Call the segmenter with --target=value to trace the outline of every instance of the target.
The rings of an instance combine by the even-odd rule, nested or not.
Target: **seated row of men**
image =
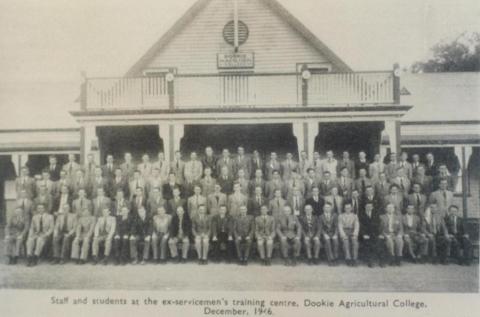
[[[63,263],[71,259],[82,265],[89,259],[90,251],[94,263],[102,260],[106,265],[113,256],[116,263],[144,263],[149,260],[152,249],[153,260],[165,263],[168,251],[175,262],[186,262],[192,240],[200,264],[207,264],[211,245],[214,259],[218,261],[222,256],[231,261],[235,255],[241,265],[247,265],[250,258],[252,245],[256,244],[259,257],[264,265],[270,265],[275,241],[279,241],[281,253],[287,265],[296,265],[303,247],[309,264],[319,263],[320,251],[323,247],[328,265],[338,264],[340,244],[347,265],[356,266],[358,262],[360,241],[369,268],[378,260],[381,266],[388,264],[400,265],[405,252],[414,262],[424,262],[429,257],[433,263],[439,262],[446,264],[449,256],[453,256],[462,264],[470,264],[472,250],[470,240],[456,206],[449,206],[447,214],[443,216],[434,202],[421,215],[417,215],[413,204],[408,204],[405,215],[396,214],[394,204],[388,203],[383,214],[371,202],[367,202],[364,211],[358,215],[354,213],[352,201],[348,199],[342,206],[343,213],[334,213],[332,203],[326,201],[320,216],[314,215],[312,206],[307,204],[299,217],[295,215],[290,206],[284,205],[280,214],[273,216],[267,205],[261,205],[259,216],[249,215],[247,205],[241,205],[238,214],[232,215],[225,204],[220,205],[218,214],[209,216],[205,204],[200,204],[196,213],[186,212],[182,205],[177,206],[173,215],[167,213],[165,207],[160,205],[151,213],[143,206],[130,210],[128,206],[122,206],[117,214],[113,216],[110,208],[102,208],[102,214],[95,217],[87,207],[75,213],[67,203],[63,205],[55,216],[46,212],[45,206],[41,203],[36,206],[36,211],[31,219],[25,213],[22,208],[16,208],[8,220],[6,228],[6,252],[10,264],[16,264],[26,241],[27,266],[34,266],[45,252],[45,246],[51,246],[54,263]]]

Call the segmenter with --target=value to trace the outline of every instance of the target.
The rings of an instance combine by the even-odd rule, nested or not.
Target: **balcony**
[[[309,74],[305,76],[296,73],[278,74],[241,74],[189,75],[169,75],[160,77],[114,78],[87,78],[82,90],[82,111],[158,109],[162,110],[195,109],[256,108],[306,107],[367,106],[398,104],[398,78],[390,71],[383,72],[360,72]]]

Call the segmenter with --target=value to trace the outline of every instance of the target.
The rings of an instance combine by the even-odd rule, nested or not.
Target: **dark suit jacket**
[[[211,224],[212,236],[216,236],[220,233],[224,233],[230,236],[233,236],[233,228],[234,222],[232,217],[228,215],[226,215],[222,218],[221,219],[220,215],[216,215],[212,217]]]
[[[304,215],[299,217],[299,221],[302,227],[302,232],[305,237],[309,237],[311,238],[316,237],[320,237],[321,233],[321,228],[320,224],[319,217],[312,215],[311,221],[311,225],[309,227],[307,217],[308,216]]]
[[[151,235],[153,230],[152,222],[152,218],[150,214],[147,212],[145,217],[143,220],[137,212],[133,212],[132,214],[131,212],[130,230],[130,234],[139,237],[140,239],[144,239],[146,237]]]
[[[187,209],[186,200],[182,198],[181,198],[176,202],[173,197],[172,199],[168,200],[167,205],[167,212],[173,215],[174,214],[175,214],[178,207],[181,206],[184,208],[185,212],[187,212]]]
[[[323,198],[319,195],[317,203],[312,197],[311,197],[306,200],[305,205],[311,205],[313,209],[313,214],[316,216],[320,216],[323,212],[323,207],[325,202]]]
[[[217,167],[216,163],[217,161],[214,155],[210,156],[211,157],[204,156],[201,161],[204,169],[207,167],[209,167],[212,171],[212,176],[215,177],[216,177],[218,170],[217,172]]]
[[[164,184],[162,188],[162,195],[165,200],[169,200],[173,198],[173,191],[174,187],[176,187],[180,188],[181,193],[180,194],[181,197],[185,197],[185,194],[181,185],[177,183],[173,186],[171,186],[168,182]]]
[[[48,168],[50,176],[50,179],[53,181],[58,181],[60,178],[60,172],[62,169],[62,168],[58,162],[55,166],[55,167],[52,171],[49,164]]]
[[[447,215],[445,218],[445,226],[449,234],[451,234],[458,237],[463,236],[465,233],[465,226],[464,221],[462,217],[455,216],[456,220],[456,227],[455,225],[454,216],[452,215]]]
[[[192,226],[191,221],[187,213],[184,213],[182,223],[182,230],[185,237],[191,238],[191,228]],[[179,233],[179,229],[180,221],[178,215],[175,214],[172,218],[172,220],[170,226],[170,236],[173,237],[177,237]]]
[[[251,197],[248,202],[248,213],[251,215],[255,216],[259,216],[260,214],[260,209],[262,205],[264,205],[268,206],[269,202],[262,194],[261,199],[260,205],[257,201],[256,195],[255,195]]]
[[[217,183],[219,184],[221,188],[221,192],[227,195],[231,194],[233,191],[233,181],[232,177],[228,177],[226,180],[221,176],[220,175],[217,179]]]
[[[360,236],[363,240],[363,235],[368,235],[372,240],[377,238],[380,232],[379,233],[380,224],[380,220],[378,212],[374,209],[372,212],[371,217],[368,217],[368,216],[364,210],[359,216],[360,226]]]

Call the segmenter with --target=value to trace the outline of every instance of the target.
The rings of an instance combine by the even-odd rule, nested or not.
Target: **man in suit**
[[[413,170],[412,166],[408,161],[408,153],[404,152],[402,152],[398,163],[398,167],[400,167],[404,169],[404,176],[408,178],[409,180],[412,179],[413,175]]]
[[[275,170],[271,172],[271,176],[270,180],[266,183],[266,195],[271,199],[273,198],[275,190],[279,189],[280,191],[281,189],[282,197],[285,197],[286,191],[285,184],[283,180],[282,180],[280,176],[280,172],[277,170]]]
[[[243,169],[239,169],[237,173],[237,179],[233,182],[240,184],[240,192],[246,196],[250,195],[249,194],[249,185],[250,181],[246,176],[245,172]]]
[[[72,210],[68,204],[64,204],[60,208],[56,218],[54,227],[53,236],[53,250],[54,264],[64,264],[67,259],[69,258],[71,249],[72,242],[75,235],[78,217]]]
[[[342,159],[338,161],[337,168],[337,174],[340,174],[343,169],[346,169],[347,171],[346,177],[355,178],[356,176],[355,168],[355,164],[353,160],[350,159],[350,156],[348,151],[344,151],[342,154]]]
[[[212,177],[212,169],[209,167],[205,167],[204,172],[204,176],[200,181],[200,185],[202,189],[202,195],[208,198],[215,190],[216,182],[215,178]]]
[[[124,154],[124,161],[120,166],[122,173],[123,178],[128,182],[133,176],[134,173],[136,169],[136,164],[132,161],[132,157],[131,153],[128,152]]]
[[[221,206],[227,205],[227,198],[226,194],[222,193],[220,184],[215,184],[214,187],[214,192],[210,194],[207,198],[207,206],[208,214],[213,217],[214,216],[219,214],[220,206]]]
[[[104,209],[111,209],[111,199],[105,196],[104,188],[100,187],[97,190],[97,192],[96,197],[92,200],[93,208],[93,215],[97,218],[101,217]]]
[[[173,191],[173,197],[169,200],[168,201],[168,206],[167,210],[170,214],[174,215],[175,214],[178,207],[182,207],[184,211],[187,207],[187,204],[185,200],[181,196],[181,192],[179,187],[175,187]]]
[[[417,154],[413,154],[412,157],[412,164],[411,162],[412,170],[412,178],[415,178],[417,174],[418,169],[421,165],[425,170],[425,166],[420,160],[420,156]]]
[[[327,170],[330,174],[330,179],[332,180],[336,180],[337,176],[337,167],[338,163],[336,159],[335,160],[333,151],[330,150],[326,152],[327,157],[322,161],[321,162],[321,169],[323,176]]]
[[[36,191],[36,187],[35,180],[29,176],[29,171],[27,167],[22,167],[21,170],[21,175],[16,179],[15,184],[16,192],[18,197],[20,196],[20,192],[24,189],[27,194],[29,199],[33,199],[35,197]]]
[[[409,203],[407,206],[407,210],[406,214],[402,216],[403,225],[404,231],[404,242],[407,249],[410,257],[414,263],[422,262],[422,255],[425,254],[425,249],[427,246],[427,242],[425,234],[422,231],[422,221],[418,214],[415,210],[415,206]]]
[[[173,197],[173,192],[175,188],[178,188],[181,193],[182,191],[182,187],[178,181],[177,181],[175,173],[171,172],[169,174],[167,182],[162,186],[162,195],[165,200],[171,200]],[[176,209],[171,212],[174,214]]]
[[[308,170],[312,167],[312,163],[311,162],[308,158],[308,155],[306,151],[301,151],[298,166],[298,172],[302,177],[306,177],[307,173],[308,175]]]
[[[143,245],[143,254],[140,255],[141,259],[140,264],[145,264],[149,257],[150,247],[151,243],[152,227],[152,218],[151,214],[147,210],[143,205],[132,212],[129,241],[130,245],[130,256],[133,264],[137,264],[139,260],[139,256],[140,246]]]
[[[75,176],[71,180],[71,190],[75,198],[79,195],[79,190],[84,189],[85,190],[85,194],[88,195],[90,194],[89,190],[90,188],[89,184],[84,174],[83,170],[80,169],[75,172]]]
[[[49,172],[46,169],[42,171],[42,174],[41,179],[36,182],[37,190],[36,188],[36,193],[40,192],[39,188],[43,185],[46,189],[48,194],[53,198],[57,194],[57,190],[56,183],[51,180],[50,181],[50,176]]]
[[[267,180],[272,180],[275,171],[277,171],[279,175],[281,169],[281,165],[278,159],[276,152],[272,152],[270,156],[270,159],[267,163],[266,161],[265,168],[266,176]]]
[[[322,239],[325,250],[327,257],[328,265],[330,266],[335,265],[338,258],[338,251],[339,247],[338,236],[338,214],[333,212],[332,204],[326,201],[323,209],[323,214],[321,215],[319,220]]]
[[[447,184],[447,189],[451,191],[455,190],[454,189],[454,180],[453,176],[449,172],[446,164],[440,164],[439,166],[437,175],[433,178],[433,189],[437,191],[439,187],[440,189],[440,183],[442,180],[446,180]]]
[[[154,162],[152,166],[153,169],[157,168],[159,172],[160,177],[162,181],[162,183],[166,182],[170,169],[169,162],[165,159],[165,155],[163,152],[159,152],[157,158],[158,156],[158,161]]]
[[[129,187],[127,179],[122,175],[122,171],[120,167],[115,168],[115,174],[112,180],[108,185],[109,193],[110,193],[110,197],[114,198],[119,190],[123,191],[125,197],[129,197]]]
[[[293,194],[293,190],[296,186],[300,191],[302,196],[305,197],[305,183],[301,174],[297,173],[296,169],[295,171],[292,171],[291,176],[291,178],[285,181],[286,193],[287,197],[292,195]]]
[[[130,180],[129,185],[130,200],[132,200],[133,196],[136,194],[137,188],[141,188],[144,193],[146,192],[146,184],[144,179],[141,175],[141,171],[137,170],[134,173],[133,178]]]
[[[105,191],[104,192],[108,193],[108,189],[110,181],[106,178],[102,177],[102,170],[100,167],[96,167],[94,173],[93,177],[89,178],[89,191],[92,195],[92,199],[96,197],[98,192],[98,189],[101,188]]]
[[[187,195],[192,190],[194,185],[199,184],[203,173],[203,168],[202,163],[198,160],[196,152],[192,152],[190,155],[190,161],[186,162],[184,168],[184,173],[185,183],[184,185],[187,191]]]
[[[28,198],[27,190],[23,189],[22,189],[16,204],[17,208],[21,208],[23,211],[25,215],[29,220],[33,216],[34,208],[34,204],[32,200]]]
[[[388,254],[390,264],[400,266],[403,253],[403,224],[402,220],[401,215],[395,212],[395,205],[392,203],[388,203],[386,206],[386,213],[380,216],[380,233],[379,237],[385,244]]]
[[[85,264],[87,260],[89,252],[91,240],[93,235],[96,222],[96,218],[91,215],[91,211],[87,208],[83,208],[80,212],[77,222],[75,237],[72,244],[71,257],[78,264]]]
[[[264,163],[261,157],[259,152],[256,150],[254,150],[252,155],[251,162],[251,171],[253,171],[256,173],[257,170],[261,170],[263,174],[264,168]],[[253,175],[252,176],[253,178]]]
[[[385,172],[385,165],[382,160],[380,154],[376,153],[374,157],[374,161],[369,165],[368,174],[368,175],[372,181],[373,182],[377,182],[379,178],[379,174]]]
[[[276,221],[276,232],[279,238],[281,247],[282,255],[285,260],[285,265],[291,265],[295,266],[300,253],[301,245],[301,241],[302,229],[299,221],[297,216],[293,215],[292,210],[290,206],[286,205],[283,209],[283,214],[279,215]],[[290,258],[289,253],[289,249],[293,250],[292,258]]]
[[[362,211],[363,206],[362,199],[358,190],[355,189],[352,193],[352,196],[350,200],[351,203],[352,213],[358,216],[363,210]],[[344,201],[348,201],[348,199],[344,199]]]
[[[66,171],[62,170],[60,172],[60,178],[56,181],[57,193],[57,199],[59,194],[57,189],[61,189],[64,185],[65,186],[67,187],[69,192],[73,192],[72,187],[71,179],[68,178],[67,175]]]
[[[430,152],[426,154],[425,173],[425,175],[430,176],[433,178],[437,175],[438,170],[436,160],[435,162],[434,155]]]
[[[65,164],[64,164],[62,169],[66,171],[69,178],[73,178],[78,170],[80,169],[80,165],[76,162],[76,158],[74,154],[68,154],[68,162]]]
[[[379,175],[378,181],[374,184],[374,186],[375,192],[377,196],[383,199],[385,196],[389,194],[390,190],[390,183],[389,183],[387,178],[386,173],[382,172]]]
[[[395,213],[399,215],[403,213],[404,211],[404,198],[405,198],[402,192],[400,192],[398,187],[395,183],[390,186],[390,193],[386,196],[383,198],[385,208],[388,204],[393,204],[395,209]]]
[[[321,178],[323,174],[322,165],[322,161],[319,152],[314,152],[313,155],[312,163],[312,167],[314,170],[318,178]]]
[[[152,241],[153,257],[154,261],[157,261],[162,264],[166,264],[166,256],[168,245],[169,235],[169,231],[172,219],[172,216],[166,213],[165,207],[161,205],[158,205],[156,211],[151,213],[155,214],[154,215],[152,221]]]
[[[305,195],[308,199],[312,194],[312,190],[315,186],[316,187],[320,189],[319,186],[321,181],[317,176],[314,169],[310,167],[307,171],[307,175],[304,181],[305,185]]]
[[[38,193],[36,197],[33,202],[35,206],[42,204],[44,207],[46,212],[50,214],[52,213],[53,205],[53,199],[51,194],[49,194],[47,187],[43,184],[41,184],[38,190]]]
[[[347,167],[345,166],[341,168],[339,172],[340,176],[338,179],[338,185],[340,190],[340,194],[346,199],[350,199],[352,191],[354,188],[355,184],[353,180],[349,175],[349,171]]]
[[[338,224],[339,228],[338,230],[339,236],[342,242],[345,259],[347,266],[357,266],[358,254],[358,238],[360,225],[359,222],[358,215],[352,212],[352,205],[351,201],[347,201],[344,205],[344,213],[340,214],[338,218]]]
[[[313,187],[312,189],[312,193],[311,197],[306,200],[306,205],[310,205],[313,209],[313,215],[317,217],[321,215],[323,211],[323,207],[325,202],[323,198],[320,194],[320,191],[318,187]]]
[[[142,158],[142,162],[137,165],[137,170],[140,171],[140,174],[144,180],[148,179],[152,173],[152,165],[150,161],[150,158],[148,154],[143,154]]]
[[[60,177],[60,172],[62,169],[62,168],[59,163],[58,165],[57,159],[55,155],[50,155],[49,158],[49,164],[48,171],[49,169],[50,179],[53,181],[58,181]]]
[[[228,209],[229,215],[233,217],[234,219],[240,214],[240,210],[242,206],[247,206],[248,202],[248,197],[241,192],[241,187],[239,183],[235,183],[233,188],[234,192],[230,195],[228,197]]]
[[[37,264],[39,259],[42,254],[45,245],[50,242],[53,234],[54,226],[54,218],[52,214],[47,213],[44,205],[40,204],[36,207],[37,211],[36,214],[32,217],[28,237],[26,244],[27,262],[27,266],[33,266]]]
[[[427,199],[425,195],[421,193],[421,185],[417,183],[413,183],[413,192],[407,196],[407,203],[408,205],[412,205],[414,206],[414,210],[416,215],[421,216],[423,213],[426,207]]]
[[[5,227],[5,241],[6,251],[5,253],[8,258],[8,264],[11,265],[16,264],[22,247],[27,237],[27,234],[30,228],[30,217],[26,215],[22,208],[17,207],[10,216],[7,220],[7,223]]]
[[[286,182],[291,179],[292,179],[292,173],[294,172],[298,172],[298,164],[295,160],[294,162],[293,156],[290,152],[286,154],[286,159],[281,164],[281,168],[284,181]]]
[[[361,201],[361,211],[365,210],[365,205],[369,203],[371,203],[375,212],[380,213],[383,206],[383,204],[381,198],[376,194],[373,186],[368,186],[367,185],[365,194],[362,200]]]
[[[120,210],[116,214],[116,230],[113,241],[113,246],[115,253],[115,265],[126,264],[128,261],[129,243],[131,220],[131,214],[129,208],[126,206],[122,206]]]
[[[184,212],[184,207],[178,206],[174,213],[170,227],[170,238],[168,243],[172,259],[176,262],[186,263],[187,258],[190,245],[190,237],[192,228],[192,224],[188,214]],[[181,242],[182,252],[181,258],[178,253],[178,246]]]
[[[165,207],[166,203],[166,202],[163,198],[160,189],[157,187],[152,190],[151,194],[148,199],[147,204],[146,206],[148,211],[153,215],[156,214],[159,207]]]
[[[233,233],[234,219],[227,214],[227,208],[225,204],[220,205],[217,213],[211,216],[212,244],[213,257],[215,262],[220,262],[223,253],[223,255],[225,260],[229,263],[234,259],[234,250],[235,246],[233,237],[234,231]]]
[[[396,175],[391,181],[391,183],[397,185],[399,189],[400,192],[406,197],[410,191],[410,188],[411,184],[409,179],[406,175],[405,173],[406,169],[400,166],[397,170]]]
[[[93,210],[93,206],[91,200],[87,199],[86,194],[86,190],[82,188],[78,190],[78,198],[73,201],[72,206],[73,211],[78,217],[82,213],[84,209],[88,209],[91,213]]]
[[[274,196],[269,202],[269,209],[271,213],[272,216],[277,220],[280,215],[282,215],[284,208],[287,204],[287,203],[282,197],[280,188],[274,191]]]
[[[255,193],[255,189],[257,186],[261,187],[262,193],[265,194],[266,192],[266,182],[263,178],[263,173],[261,169],[256,169],[255,172],[253,179],[250,182],[249,186],[250,190],[249,191],[249,195],[253,195]]]
[[[99,259],[99,255],[100,245],[104,246],[103,258],[102,262],[104,265],[108,264],[109,259],[112,247],[113,238],[116,231],[116,218],[112,216],[109,208],[103,208],[102,212],[102,216],[98,218],[94,229],[94,233],[92,245],[92,250],[93,262],[94,264],[98,263]]]
[[[171,171],[175,174],[177,181],[179,184],[183,184],[184,180],[184,168],[185,164],[182,159],[180,151],[176,151],[175,154],[174,159],[170,164]]]
[[[263,265],[267,266],[271,266],[271,260],[273,249],[273,242],[276,234],[276,230],[275,221],[273,217],[268,214],[268,208],[266,205],[262,205],[260,209],[260,215],[255,218],[255,235],[257,242],[257,248]]]
[[[220,170],[220,174],[217,179],[217,183],[221,186],[221,190],[223,194],[229,195],[232,193],[233,189],[233,176],[230,176],[229,170],[229,166],[223,166],[218,170]]]
[[[394,178],[396,177],[396,173],[398,168],[397,156],[396,153],[391,153],[389,156],[389,161],[385,168],[385,171],[387,179],[390,181]]]
[[[360,151],[358,154],[358,159],[355,163],[355,169],[357,174],[354,176],[351,177],[357,177],[356,178],[360,177],[360,173],[358,172],[362,169],[365,169],[365,171],[368,172],[370,163],[367,161],[366,154],[364,151]],[[366,177],[368,176],[367,172],[365,175]]]
[[[204,265],[208,263],[208,257],[209,243],[211,232],[211,224],[210,217],[206,213],[206,206],[201,204],[198,208],[198,213],[194,214],[192,218],[192,233],[194,238],[196,251],[197,252],[198,260],[200,265]]]
[[[330,191],[330,195],[324,197],[326,203],[327,201],[332,206],[332,210],[335,214],[340,215],[343,211],[343,204],[344,200],[343,197],[338,194],[338,189],[337,187],[333,187]]]
[[[114,160],[113,155],[109,154],[106,157],[106,164],[101,167],[101,170],[103,175],[108,181],[109,182],[113,179],[116,167],[114,163]]]
[[[125,195],[123,190],[118,188],[114,200],[112,204],[112,215],[115,216],[121,215],[120,214],[124,206],[130,210],[131,209],[131,205],[129,200],[125,198]]]
[[[187,204],[188,208],[188,212],[191,219],[193,220],[198,212],[200,208],[200,206],[206,206],[207,202],[207,200],[205,196],[201,195],[201,189],[199,185],[194,185],[194,192],[192,196],[188,198]]]
[[[322,180],[319,184],[319,187],[322,195],[325,196],[329,195],[332,188],[337,187],[337,182],[334,180],[332,180],[332,175],[330,171],[326,171],[323,173],[323,177]]]
[[[232,159],[230,157],[230,153],[228,149],[223,149],[221,159],[220,157],[217,161],[216,166],[217,171],[222,171],[222,176],[226,176],[232,178],[233,178],[235,173],[234,168],[234,163]],[[223,168],[227,169],[223,172],[222,170]]]
[[[367,177],[367,170],[364,168],[359,168],[358,171],[358,177],[355,181],[354,184],[354,188],[357,189],[362,196],[366,193],[365,192],[367,186],[371,186],[372,184],[371,180]]]
[[[135,191],[133,196],[131,200],[131,208],[133,212],[137,211],[141,208],[144,207],[145,209],[147,204],[146,202],[146,198],[144,194],[143,189],[140,187],[138,187]]]
[[[248,260],[250,253],[251,246],[253,239],[255,230],[254,225],[254,217],[247,214],[247,207],[244,205],[240,207],[239,214],[234,220],[233,235],[234,236],[236,249],[239,262],[240,265],[248,265]]]
[[[161,189],[163,184],[164,180],[160,174],[160,169],[157,167],[153,166],[152,169],[152,174],[149,178],[145,180],[146,182],[146,188],[147,196],[150,196],[152,192],[155,188]]]
[[[459,216],[459,208],[455,205],[451,205],[448,210],[448,214],[445,218],[445,224],[447,231],[447,249],[446,254],[449,254],[456,258],[456,259],[460,265],[470,265],[472,258],[472,244],[470,240],[469,234],[466,232],[465,227],[464,219]]]
[[[248,208],[250,215],[256,216],[260,215],[260,210],[263,205],[267,205],[268,203],[267,199],[263,196],[263,193],[261,185],[257,185],[259,186],[256,186],[254,192],[249,199]]]
[[[205,170],[207,167],[211,169],[212,177],[217,177],[217,167],[216,163],[217,161],[213,150],[211,146],[207,146],[205,149],[205,154],[202,159],[202,164]]]
[[[251,165],[251,161],[246,157],[244,149],[241,145],[237,150],[237,157],[235,158],[234,165],[234,175],[238,175],[238,170],[243,170],[245,174],[245,178],[248,179],[251,177],[252,172]]]
[[[378,243],[380,242],[378,238],[379,234],[380,225],[380,221],[378,209],[375,209],[374,204],[370,202],[365,203],[364,211],[359,215],[360,227],[360,236],[364,250],[364,252],[368,267],[372,268],[376,259],[378,260],[382,255],[384,249],[384,245]]]
[[[421,185],[421,188],[426,197],[429,197],[433,189],[433,181],[431,176],[427,176],[425,173],[425,166],[421,165],[417,167],[417,171],[416,174],[413,179],[412,183],[417,183]]]
[[[303,213],[305,202],[304,196],[302,194],[299,188],[298,187],[294,187],[292,195],[288,197],[287,202],[287,203],[292,209],[294,215],[298,217],[302,213]]]
[[[88,153],[87,155],[87,159],[82,168],[83,168],[86,177],[89,182],[94,176],[95,174],[95,168],[96,170],[97,165],[95,162],[94,156],[93,153]]]
[[[303,238],[305,249],[307,254],[308,264],[318,264],[320,248],[321,248],[321,244],[320,240],[321,236],[321,229],[319,219],[319,217],[314,215],[312,206],[307,204],[304,208],[304,215],[299,217],[299,221],[302,227]],[[313,258],[312,255],[312,249],[313,251]]]
[[[439,208],[435,203],[431,203],[425,210],[422,223],[423,225],[423,231],[428,241],[428,247],[426,248],[427,252],[423,255],[426,256],[431,255],[431,260],[433,264],[438,264],[438,256],[440,256],[440,259],[443,264],[446,264],[446,254],[448,231],[445,224],[445,219],[444,215],[439,212]]]
[[[452,191],[448,190],[448,180],[446,179],[442,179],[439,185],[439,189],[435,191],[430,195],[429,202],[432,204],[436,204],[439,210],[439,211],[443,217],[447,214],[447,210],[449,206],[453,204],[454,195]]]

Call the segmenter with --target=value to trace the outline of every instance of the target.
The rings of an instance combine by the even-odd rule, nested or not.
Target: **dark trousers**
[[[233,240],[229,241],[228,238],[228,233],[224,232],[221,232],[217,234],[217,239],[218,240],[210,242],[212,243],[212,250],[214,259],[217,261],[221,260],[222,256],[225,260],[229,261],[233,260],[234,256],[234,250],[235,246]]]
[[[127,262],[129,259],[129,239],[127,236],[126,238],[118,236],[115,236],[113,240],[114,251],[115,257],[116,260],[123,263]]]
[[[252,242],[251,239],[246,240],[246,237],[237,237],[235,240],[235,244],[237,252],[238,259],[243,260],[248,260],[250,253],[251,246]]]
[[[370,237],[370,239],[363,239],[361,244],[364,258],[367,263],[372,264],[376,261],[383,261],[385,260],[386,252],[386,248],[382,242],[381,244],[378,239]]]
[[[472,244],[470,240],[466,237],[460,236],[454,236],[453,238],[449,238],[446,242],[446,249],[445,256],[449,255],[455,258],[461,262],[468,264],[470,263],[473,256],[472,253]]]

